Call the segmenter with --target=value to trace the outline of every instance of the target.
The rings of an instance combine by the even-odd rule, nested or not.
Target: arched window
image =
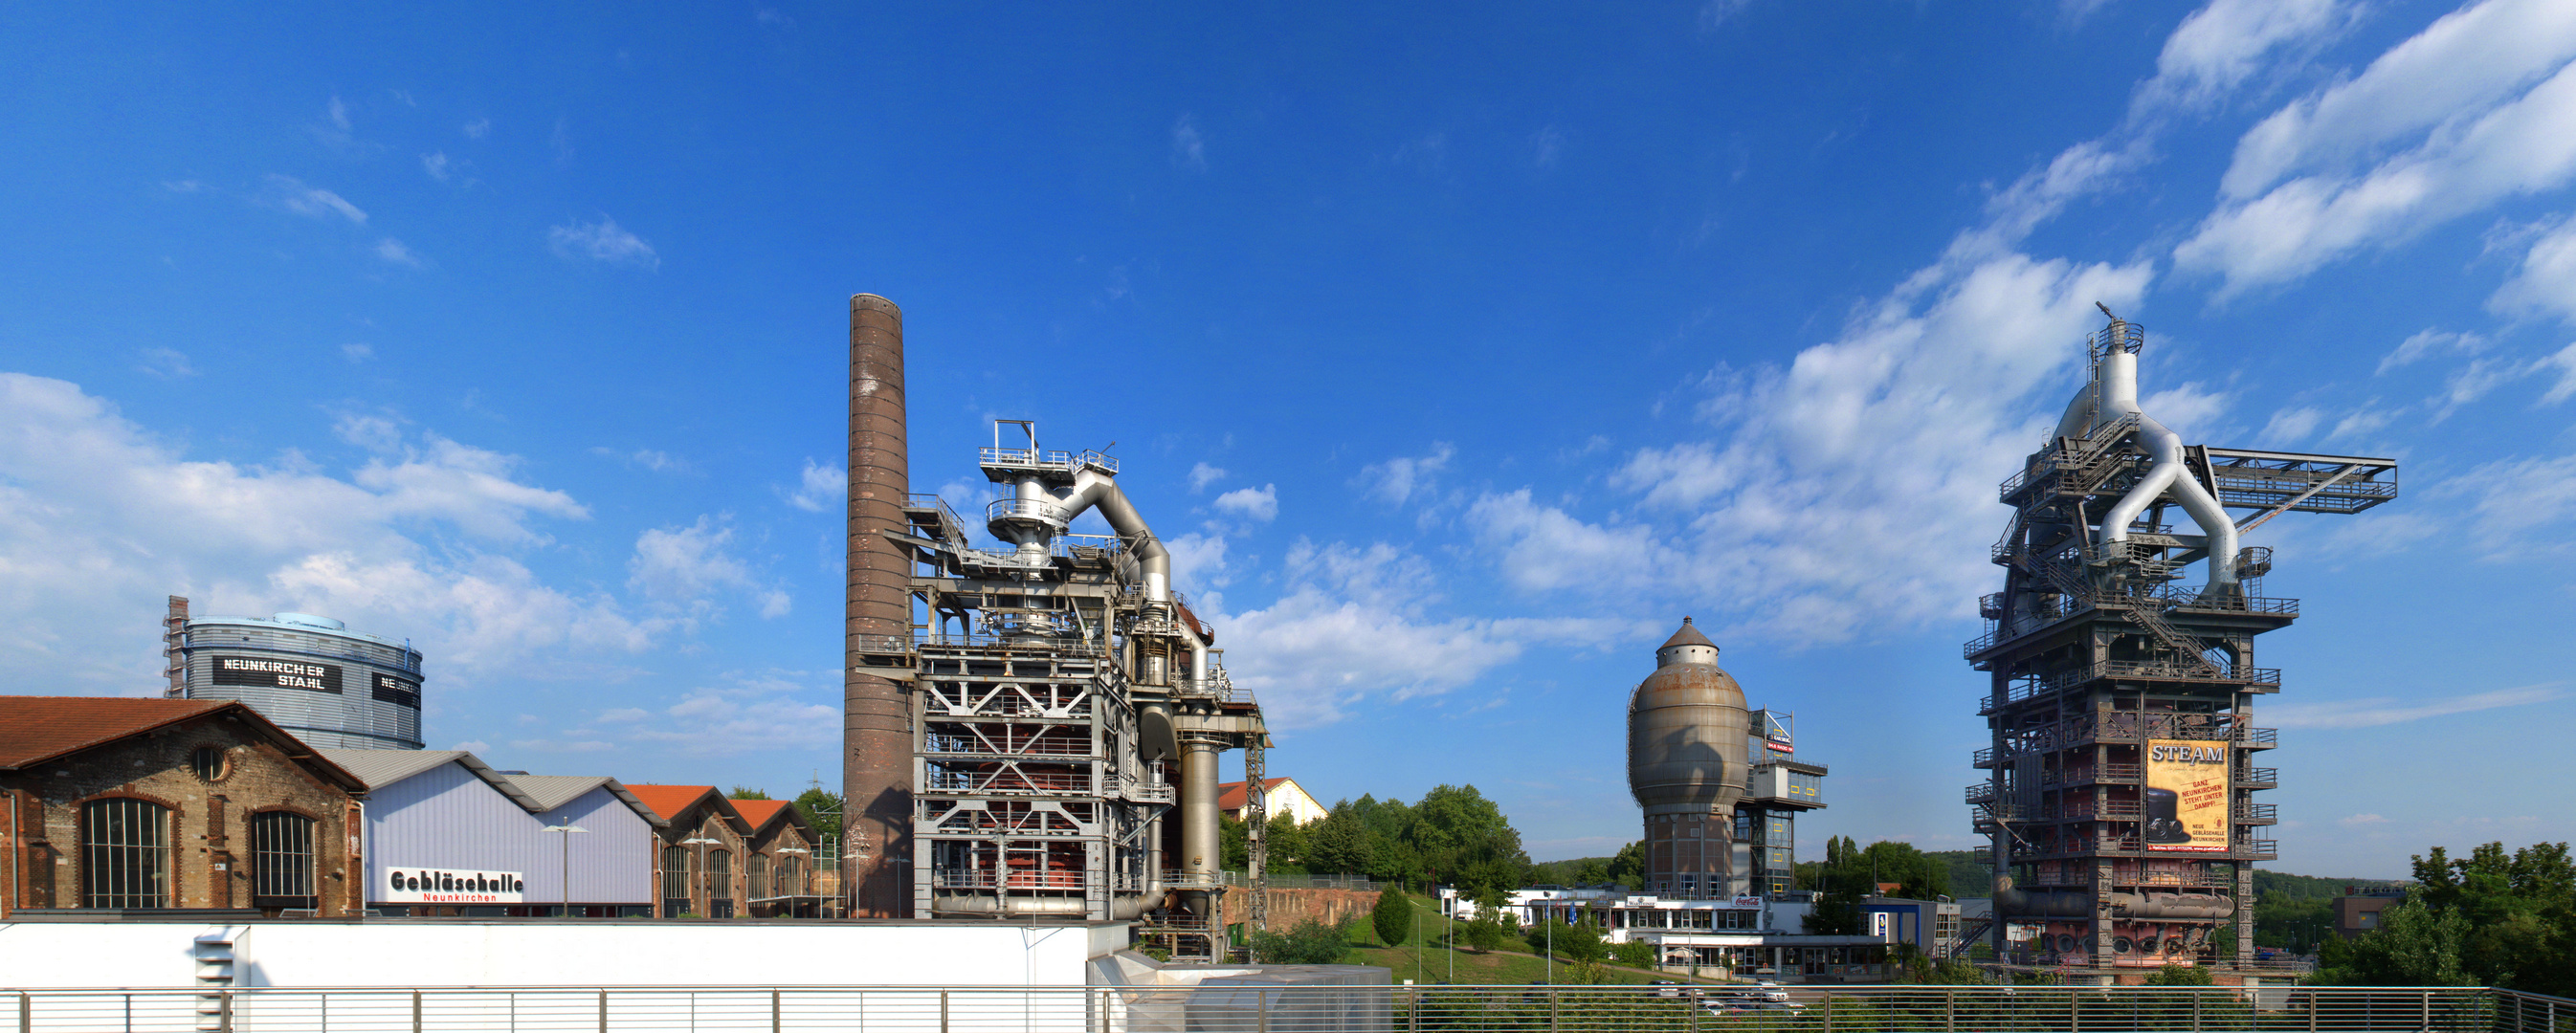
[[[707,856],[707,868],[708,918],[733,918],[734,896],[732,890],[731,854],[719,849],[710,851]]]
[[[763,898],[775,895],[770,881],[771,871],[771,861],[767,855],[755,853],[747,857],[747,872],[749,879],[749,888],[748,895],[753,898]]]
[[[114,798],[89,802],[83,809],[82,855],[84,908],[165,908],[170,906],[170,818],[168,809],[146,801],[128,798]]]
[[[663,854],[662,892],[664,917],[675,917],[691,911],[691,855],[688,848],[674,845],[665,847]]]
[[[315,883],[314,819],[290,812],[274,811],[255,814],[251,819],[253,906],[263,908],[314,908],[318,906]]]

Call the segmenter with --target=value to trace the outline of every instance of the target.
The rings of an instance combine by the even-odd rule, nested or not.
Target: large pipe
[[[894,302],[862,293],[850,300],[850,382],[844,690],[844,854],[857,917],[910,918],[912,908],[907,876],[912,815],[911,738],[907,700],[901,684],[860,671],[863,654],[888,652],[872,639],[910,636],[909,564],[884,533],[907,529],[903,508],[909,487],[901,312]]]
[[[2190,476],[2179,436],[2142,411],[2137,400],[2136,354],[2119,345],[2127,324],[2115,319],[2108,337],[2114,342],[2096,362],[2091,382],[2071,400],[2057,430],[2060,437],[2086,435],[2130,415],[2137,419],[2139,444],[2150,454],[2149,471],[2101,518],[2098,542],[2105,546],[2127,541],[2130,525],[2150,504],[2167,497],[2178,503],[2206,535],[2210,595],[2230,594],[2237,585],[2238,532],[2221,505],[2197,479]]]
[[[1181,744],[1181,872],[1200,886],[1217,877],[1222,863],[1218,817],[1218,743],[1191,739]],[[1206,891],[1194,889],[1185,894],[1191,910],[1202,915],[1208,914]]]

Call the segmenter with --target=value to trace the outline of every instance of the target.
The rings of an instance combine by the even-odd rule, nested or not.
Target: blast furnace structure
[[[1990,722],[1992,745],[1974,756],[1990,777],[1965,789],[1977,832],[1991,836],[1996,921],[1988,928],[1999,960],[2056,967],[2108,982],[2123,971],[2190,963],[2253,971],[2252,863],[2276,858],[2274,805],[2254,803],[2253,793],[2278,785],[2276,769],[2256,765],[2277,732],[2255,726],[2254,701],[2281,689],[2280,671],[2255,666],[2255,637],[2293,622],[2298,602],[2260,594],[2271,550],[2239,546],[2240,535],[2285,512],[2354,514],[2397,497],[2394,460],[2190,446],[2138,407],[2136,369],[2144,330],[2105,311],[2107,326],[2087,339],[2090,375],[2047,442],[1999,492],[2015,513],[1990,555],[2005,571],[2004,590],[1979,600],[1988,631],[1964,647],[1965,658],[1992,679],[1980,712]],[[2232,921],[2237,932],[2233,954],[2217,956],[2211,932]],[[2181,533],[2164,521],[2170,508],[2189,516],[2198,533]],[[2196,564],[2206,583],[2177,585]]]
[[[983,526],[1001,548],[979,547],[962,518],[939,496],[909,494],[903,416],[901,313],[885,298],[853,297],[845,810],[855,914],[876,917],[1140,920],[1140,933],[1186,959],[1216,959],[1226,916],[1217,799],[1219,752],[1240,747],[1256,787],[1268,736],[1258,702],[1228,679],[1213,634],[1172,586],[1171,556],[1120,488],[1118,460],[1095,451],[1046,451],[1030,421],[999,421],[978,466],[1003,495],[985,508]],[[1261,926],[1263,845],[1255,835],[1249,907],[1233,917]],[[1073,535],[1070,523],[1096,509],[1114,535]],[[1265,807],[1256,792],[1246,816],[1258,831]]]

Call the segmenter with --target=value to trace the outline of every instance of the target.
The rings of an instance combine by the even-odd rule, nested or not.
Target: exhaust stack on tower
[[[844,876],[855,917],[910,918],[911,893],[906,871],[910,858],[912,745],[904,687],[886,674],[909,675],[912,627],[908,561],[886,535],[907,530],[908,467],[901,311],[893,302],[873,294],[858,294],[849,301],[850,366],[844,717],[843,832]]]

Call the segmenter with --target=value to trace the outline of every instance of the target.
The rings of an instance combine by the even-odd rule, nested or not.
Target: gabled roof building
[[[240,701],[82,697],[0,696],[0,856],[12,861],[0,875],[0,918],[31,910],[165,911],[175,909],[344,915],[360,906],[359,863],[348,834],[366,785]]]
[[[496,771],[468,751],[326,750],[322,754],[365,780],[371,793],[366,822],[368,902],[375,913],[394,916],[557,917],[569,908],[574,917],[650,917],[653,913],[653,861],[659,816],[617,780],[602,776],[540,776]]]

